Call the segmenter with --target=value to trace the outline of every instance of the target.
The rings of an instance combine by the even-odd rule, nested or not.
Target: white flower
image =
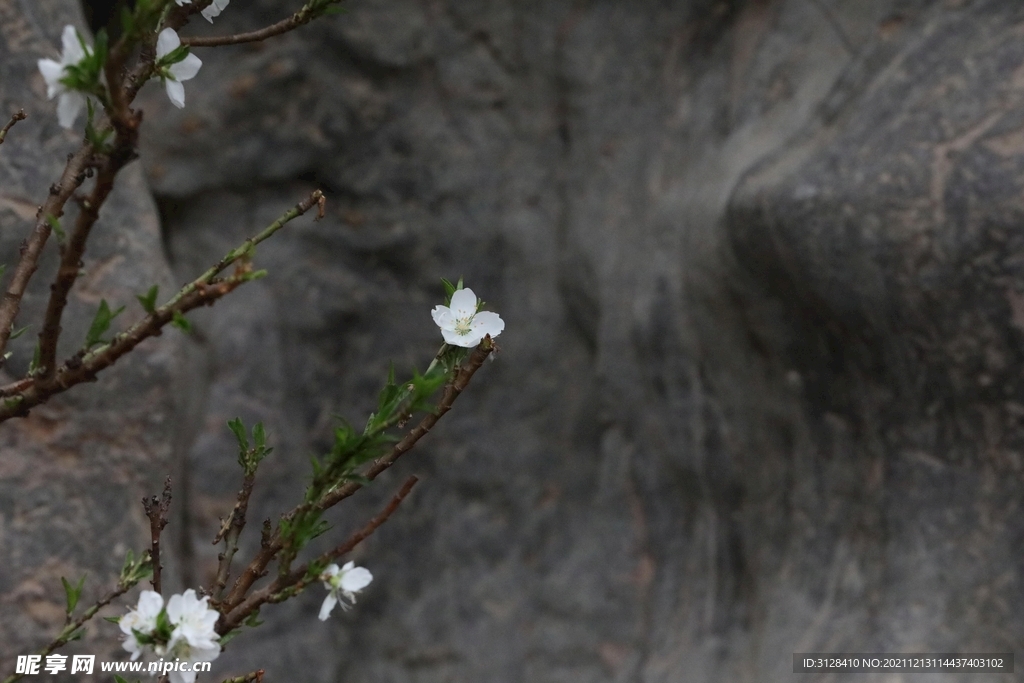
[[[149,635],[155,630],[158,617],[163,608],[163,599],[158,593],[145,589],[140,595],[137,608],[120,618],[118,623],[121,630],[127,636],[123,644],[124,648],[132,654],[131,660],[137,660],[141,655],[144,647],[136,640],[135,631]]]
[[[355,594],[370,584],[373,578],[371,573],[363,567],[355,567],[353,562],[349,561],[341,568],[332,563],[323,572],[320,577],[329,592],[322,605],[319,615],[321,621],[327,620],[335,606],[339,601],[339,593],[351,603],[355,604]],[[341,604],[344,609],[349,609],[349,605],[342,600]]]
[[[138,607],[120,619],[119,626],[126,636],[123,647],[131,653],[133,662],[147,650],[166,659],[179,659],[188,663],[214,661],[220,654],[219,637],[215,629],[219,614],[208,607],[208,598],[198,599],[194,590],[189,589],[182,594],[171,596],[165,607],[160,595],[152,591],[143,591],[140,596]],[[195,683],[196,672],[172,671],[169,678],[172,683]],[[172,630],[168,638],[165,626],[161,633],[157,627],[162,615],[166,617],[165,624],[170,624]],[[136,632],[150,637],[145,645],[138,642]]]
[[[477,312],[478,301],[471,289],[465,288],[454,292],[449,306],[438,305],[432,311],[433,320],[441,329],[445,342],[452,345],[469,348],[475,347],[488,335],[493,338],[499,335],[504,329],[504,323],[496,313],[485,311]]]
[[[62,34],[62,54],[59,62],[51,59],[39,59],[37,65],[47,85],[47,93],[49,100],[60,94],[57,110],[59,124],[65,128],[71,128],[76,118],[86,104],[86,96],[80,92],[68,89],[60,80],[66,76],[66,67],[80,62],[88,55],[74,26],[66,25]]]
[[[214,17],[218,16],[227,6],[231,0],[212,0],[214,1],[201,12],[202,16],[212,23]],[[177,4],[181,6],[192,3],[192,0],[176,0]]]
[[[174,628],[168,649],[174,649],[175,642],[186,642],[190,647],[207,648],[217,646],[218,637],[215,628],[220,613],[208,607],[208,597],[198,599],[194,590],[188,589],[183,594],[171,596],[167,604],[167,617]]]
[[[172,103],[179,108],[184,107],[185,99],[183,81],[193,78],[202,66],[202,62],[196,55],[188,54],[185,59],[169,66],[166,70],[170,76],[161,76],[168,96]],[[162,58],[179,47],[181,43],[177,34],[172,28],[164,28],[157,37],[156,55],[158,60]]]

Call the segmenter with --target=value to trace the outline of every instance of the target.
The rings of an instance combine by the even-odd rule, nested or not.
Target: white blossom
[[[76,118],[86,104],[86,97],[83,93],[67,88],[60,80],[66,76],[66,67],[80,62],[88,55],[74,26],[66,25],[62,34],[62,54],[59,62],[51,59],[39,59],[37,65],[47,85],[47,93],[49,100],[59,95],[57,111],[59,124],[65,128],[71,128]]]
[[[211,4],[201,11],[202,16],[212,23],[214,17],[218,16],[227,6],[231,0],[214,0]],[[183,6],[186,4],[192,4],[192,0],[175,0],[179,6]]]
[[[202,66],[202,62],[196,55],[188,54],[185,59],[167,67],[168,76],[161,75],[168,96],[172,103],[179,108],[184,107],[185,97],[183,81],[193,78]],[[176,32],[170,28],[164,28],[157,37],[156,55],[158,60],[162,58],[179,47],[182,43]]]
[[[163,608],[163,599],[158,593],[148,590],[143,590],[140,595],[137,607],[121,617],[118,623],[121,630],[127,636],[123,644],[124,648],[132,654],[131,660],[137,660],[143,652],[144,647],[136,640],[135,631],[149,635],[155,630],[158,617]]]
[[[454,292],[449,306],[438,305],[432,311],[433,320],[441,329],[445,342],[452,345],[469,348],[475,347],[488,335],[492,338],[497,337],[504,330],[504,323],[498,314],[487,311],[478,311],[478,299],[470,288],[464,288]]]
[[[190,663],[213,661],[220,655],[219,637],[215,629],[220,613],[208,607],[208,597],[199,599],[194,590],[190,589],[181,594],[172,595],[165,607],[161,596],[153,591],[142,591],[137,607],[119,620],[119,627],[127,636],[123,644],[126,650],[132,653],[132,661],[148,651],[162,658],[177,659]],[[170,683],[194,683],[197,675],[194,671],[170,671]],[[161,615],[165,616],[163,632],[158,627]],[[135,633],[145,636],[145,644],[140,643]],[[166,624],[170,625],[171,630],[168,637]]]
[[[371,573],[363,567],[357,567],[350,561],[340,568],[335,564],[330,564],[323,572],[320,577],[329,592],[322,605],[319,615],[321,621],[327,620],[339,600],[339,594],[352,604],[356,603],[355,594],[370,584],[373,578]],[[350,605],[342,599],[341,604],[343,609],[348,609]]]

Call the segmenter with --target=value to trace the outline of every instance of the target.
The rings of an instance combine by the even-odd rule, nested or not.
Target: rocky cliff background
[[[442,295],[439,278],[461,276],[505,318],[500,351],[449,416],[389,480],[353,500],[333,520],[340,535],[359,523],[410,472],[425,479],[402,509],[356,556],[376,577],[357,609],[323,624],[314,619],[322,593],[264,612],[267,625],[234,641],[217,665],[226,675],[266,666],[269,680],[535,683],[789,681],[793,651],[1021,651],[1024,390],[1024,8],[1010,0],[351,0],[349,13],[256,46],[196,51],[205,63],[178,112],[155,86],[143,93],[146,123],[141,162],[105,233],[86,266],[111,298],[146,289],[141,282],[185,280],[315,186],[330,197],[327,220],[298,222],[260,248],[258,262],[270,275],[196,318],[196,336],[165,335],[135,362],[4,429],[0,487],[0,605],[5,659],[41,641],[61,620],[30,570],[44,560],[52,575],[87,568],[97,581],[112,572],[114,539],[145,539],[136,499],[172,471],[179,481],[175,576],[180,586],[208,582],[216,557],[209,540],[238,487],[227,419],[265,420],[277,448],[265,467],[257,507],[264,517],[283,509],[303,486],[307,455],[327,447],[336,414],[361,421],[392,359],[400,370],[426,364],[440,339],[427,313]],[[0,0],[0,103],[32,110],[0,150],[0,245],[11,254],[64,146],[33,61],[52,54],[66,16],[85,21],[72,0]],[[206,33],[254,29],[295,9],[288,0],[235,1]],[[137,372],[159,373],[140,399]],[[117,647],[108,633],[82,647]],[[827,680],[904,680],[861,674]]]

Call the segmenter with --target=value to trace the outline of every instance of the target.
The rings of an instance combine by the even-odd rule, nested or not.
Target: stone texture
[[[142,161],[164,218],[165,245],[181,282],[319,185],[330,197],[326,220],[297,222],[257,252],[271,275],[195,319],[198,332],[179,371],[190,400],[175,427],[191,449],[182,582],[208,582],[217,551],[207,543],[238,485],[227,418],[264,419],[276,444],[254,505],[259,516],[274,516],[302,489],[307,455],[327,448],[335,417],[364,420],[391,359],[400,371],[427,363],[440,340],[427,312],[440,298],[439,278],[463,276],[508,322],[499,353],[436,431],[381,485],[356,497],[333,518],[338,537],[361,522],[409,472],[424,480],[398,514],[355,555],[377,578],[356,609],[322,624],[314,619],[321,591],[264,613],[268,624],[235,640],[218,665],[225,674],[264,665],[272,679],[438,682],[785,681],[796,651],[1011,651],[1021,646],[1020,499],[1024,283],[1021,279],[1023,10],[1012,0],[670,0],[666,1],[352,0],[349,13],[260,45],[197,51],[206,62],[179,112],[155,85],[142,94],[147,123]],[[295,2],[252,0],[195,31],[249,30],[284,15]],[[860,673],[834,680],[894,680]],[[16,157],[5,143],[0,165]]]

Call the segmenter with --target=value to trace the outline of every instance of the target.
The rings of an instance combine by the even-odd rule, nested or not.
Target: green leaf
[[[244,425],[238,417],[228,421],[227,425],[234,434],[238,443],[241,452],[245,452],[249,450],[249,444]]]
[[[226,634],[220,637],[218,641],[219,645],[223,648],[232,640],[240,634],[241,634],[242,630],[241,628],[237,628],[230,631]]]
[[[84,574],[77,584],[73,586],[66,578],[61,577],[61,581],[65,591],[66,597],[66,611],[68,615],[72,614],[79,601],[84,583],[85,578]]]
[[[122,617],[118,617],[106,616],[101,618],[110,623],[119,624]]]
[[[9,339],[12,340],[16,339],[24,334],[24,332],[28,330],[30,326],[26,326],[18,330],[12,331],[11,335],[10,335]]]
[[[142,306],[146,313],[151,314],[155,313],[155,305],[159,290],[158,285],[153,285],[147,292],[145,295],[136,295],[136,297]]]
[[[104,342],[103,337],[110,327],[112,320],[124,310],[124,305],[115,311],[111,310],[105,299],[102,299],[98,310],[94,318],[86,337],[85,347],[87,350],[96,345]]]
[[[82,639],[84,637],[86,630],[84,626],[75,631],[68,637],[67,642],[71,642]]]
[[[128,683],[128,681],[122,677],[116,674],[114,675],[115,683]]]
[[[190,333],[192,329],[191,323],[188,321],[180,311],[174,310],[171,325],[181,330],[186,333]]]
[[[32,360],[30,361],[28,373],[30,375],[36,372],[40,369],[41,355],[41,349],[40,344],[37,340],[34,351]]]

